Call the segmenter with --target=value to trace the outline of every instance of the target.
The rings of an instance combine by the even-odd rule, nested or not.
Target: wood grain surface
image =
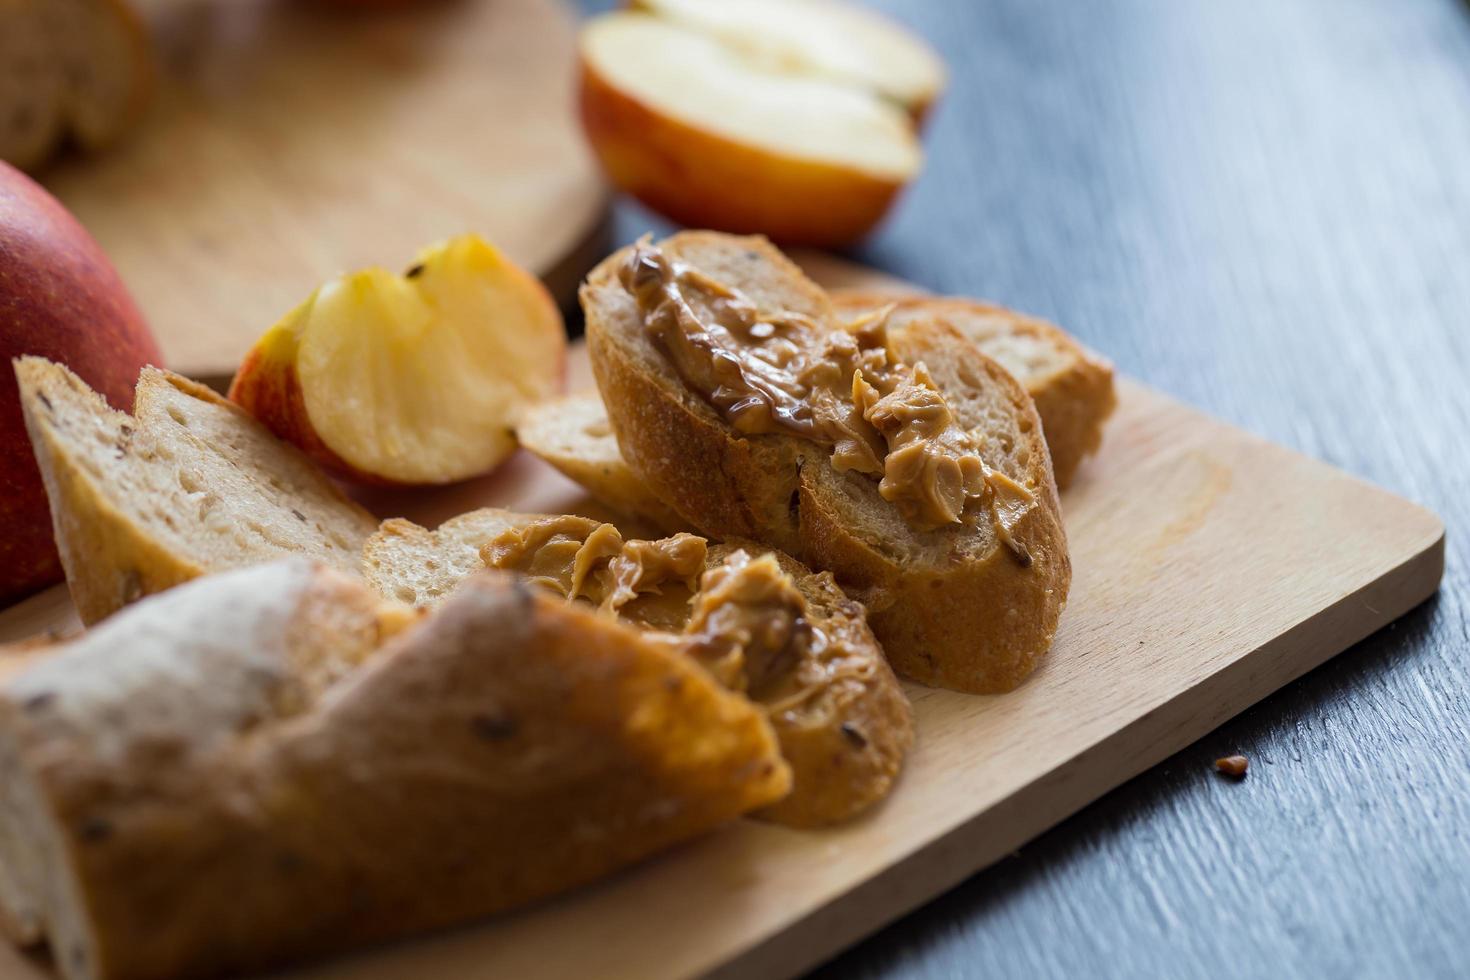
[[[560,0],[445,0],[365,7],[300,0],[149,0],[146,7],[161,66],[158,98],[137,133],[105,154],[69,160],[41,174],[44,181],[81,219],[112,257],[157,333],[169,366],[193,376],[229,376],[256,337],[310,294],[320,281],[371,264],[405,269],[422,246],[467,231],[480,232],[544,278],[563,301],[571,299],[577,280],[601,253],[606,193],[573,115],[574,16]]]

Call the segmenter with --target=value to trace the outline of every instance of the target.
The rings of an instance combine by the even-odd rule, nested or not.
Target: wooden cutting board
[[[1102,448],[1062,498],[1076,575],[1054,649],[1037,674],[1009,696],[975,697],[910,685],[919,740],[894,795],[872,815],[839,829],[807,833],[746,820],[603,882],[517,914],[294,971],[294,979],[386,980],[473,976],[561,978],[779,977],[799,972],[954,885],[1423,601],[1436,590],[1443,570],[1443,526],[1425,509],[1190,409],[1126,379]],[[481,503],[555,512],[586,506],[579,489],[537,461],[520,456],[493,478],[428,494],[368,499],[384,515],[400,511],[430,524]],[[65,592],[59,588],[0,614],[0,641],[73,622]],[[828,284],[887,286],[893,282],[843,264],[808,260],[808,267]],[[0,972],[45,977],[43,970],[0,946]],[[588,379],[580,350],[573,379]]]
[[[573,113],[575,20],[560,0],[419,0],[381,11],[307,0],[149,0],[146,9],[159,57],[159,95],[138,133],[105,154],[68,160],[41,176],[107,249],[155,329],[170,367],[197,377],[229,376],[253,340],[325,280],[347,270],[377,264],[401,270],[425,244],[467,231],[480,232],[545,279],[562,301],[570,298],[579,277],[601,253],[606,194]]]

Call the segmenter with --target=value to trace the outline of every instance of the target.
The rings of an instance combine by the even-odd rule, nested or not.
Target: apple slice
[[[684,224],[735,232],[760,232],[788,244],[843,245],[862,237],[882,218],[900,189],[919,172],[922,160],[916,122],[943,86],[943,70],[936,56],[919,41],[869,14],[822,0],[758,0],[737,4],[695,0],[640,0],[642,9],[604,15],[587,24],[581,38],[581,113],[588,139],[614,183],[655,209]]]
[[[541,283],[478,237],[469,234],[426,249],[404,276],[373,267],[325,284],[262,337],[246,357],[230,388],[230,397],[279,436],[294,443],[333,470],[364,482],[409,485],[444,484],[487,473],[515,450],[513,427],[523,407],[552,395],[561,387],[567,341],[560,312]]]
[[[873,92],[904,107],[915,119],[922,118],[945,85],[945,66],[932,49],[895,24],[860,7],[828,0],[744,0],[735,4],[726,0],[635,0],[630,6],[718,39],[772,70],[821,77]]]

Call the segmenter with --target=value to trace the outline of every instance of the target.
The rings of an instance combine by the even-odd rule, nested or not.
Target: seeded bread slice
[[[0,684],[0,902],[33,940],[45,935],[66,980],[251,974],[289,960],[364,945],[482,917],[582,884],[783,797],[791,782],[768,722],[748,699],[723,689],[692,661],[644,640],[637,631],[565,604],[495,571],[479,574],[430,617],[375,598],[361,581],[297,559],[211,576],[142,601]]]
[[[204,574],[300,554],[355,574],[363,542],[376,530],[377,520],[349,499],[299,451],[277,439],[247,413],[204,387],[167,371],[149,368],[139,377],[133,416],[116,411],[65,367],[41,358],[23,357],[14,362],[26,423],[50,501],[54,531],[73,599],[83,623],[96,622],[129,602]]]
[[[133,126],[145,108],[153,84],[152,53],[138,15],[122,0],[8,0],[0,4],[0,158],[22,169],[33,169],[44,163],[68,136],[84,149],[97,149],[115,140]]]
[[[832,293],[837,314],[849,320],[892,304],[889,324],[896,331],[926,319],[939,319],[954,326],[1020,381],[1034,401],[1041,419],[1057,485],[1062,489],[1070,485],[1081,462],[1099,448],[1104,424],[1116,405],[1112,365],[1051,323],[995,305],[957,297],[935,297],[848,290]]]
[[[986,464],[1028,489],[1035,501],[1014,529],[1013,538],[1031,557],[1024,564],[1003,543],[989,522],[961,523],[922,532],[906,522],[867,476],[835,470],[825,447],[785,433],[742,436],[681,378],[645,328],[638,306],[617,275],[630,253],[625,249],[606,260],[591,273],[581,290],[592,367],[620,447],[633,470],[643,475],[654,493],[701,532],[715,539],[752,538],[835,575],[842,588],[869,604],[871,625],[897,671],[925,683],[982,694],[1013,689],[1028,675],[1051,644],[1069,587],[1071,571],[1051,464],[1034,404],[1019,383],[954,327],[935,319],[893,334],[893,345],[906,362],[924,361],[962,426],[983,437]],[[764,238],[686,231],[659,244],[665,254],[740,292],[766,314],[787,310],[839,330],[840,322],[828,296]]]
[[[644,481],[630,469],[620,451],[599,395],[595,390],[587,390],[537,404],[524,413],[516,429],[517,439],[523,447],[587,489],[593,496],[612,509],[645,519],[661,530],[670,533],[686,529],[687,524],[651,492]]]

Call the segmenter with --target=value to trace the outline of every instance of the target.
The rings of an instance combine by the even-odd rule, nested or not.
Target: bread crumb
[[[1217,772],[1238,780],[1246,776],[1249,762],[1247,757],[1238,754],[1217,759],[1214,764]]]

